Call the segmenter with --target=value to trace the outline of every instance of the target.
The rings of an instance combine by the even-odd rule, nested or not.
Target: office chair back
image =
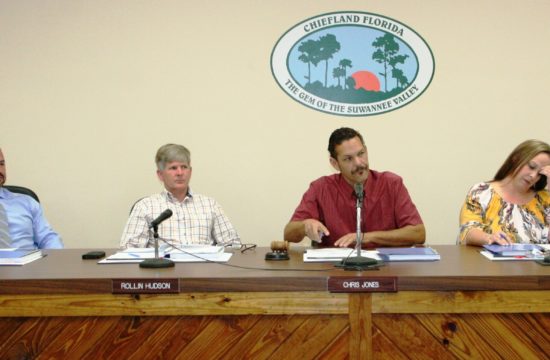
[[[32,190],[28,188],[22,186],[8,185],[4,185],[3,187],[10,191],[15,193],[24,194],[30,196],[36,200],[37,202],[41,202],[40,201],[36,193]]]
[[[130,209],[130,214],[131,214],[136,204],[140,201],[146,197],[142,197],[140,198],[133,203]]]

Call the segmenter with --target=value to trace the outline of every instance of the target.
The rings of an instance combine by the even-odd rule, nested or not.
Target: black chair
[[[130,214],[131,214],[136,204],[140,201],[146,197],[141,197],[143,198],[140,198],[133,203],[130,210]]]
[[[12,192],[26,195],[30,196],[36,200],[37,202],[41,202],[40,201],[36,193],[32,190],[28,188],[20,186],[10,185],[4,185],[3,187]]]

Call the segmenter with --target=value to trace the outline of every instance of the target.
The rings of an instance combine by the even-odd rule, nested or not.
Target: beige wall
[[[40,194],[48,219],[61,234],[67,247],[116,247],[133,200],[161,189],[154,172],[153,156],[158,147],[167,142],[183,143],[191,149],[194,169],[192,184],[194,190],[217,198],[246,241],[264,245],[281,238],[283,228],[311,180],[332,172],[325,148],[330,131],[341,126],[353,126],[365,135],[373,169],[391,170],[403,176],[425,222],[430,244],[454,244],[458,213],[466,191],[473,183],[491,178],[512,147],[528,137],[549,141],[550,123],[547,116],[550,48],[549,0],[410,1],[406,0],[368,1],[263,1],[253,0],[217,1],[167,1],[1,0],[0,5],[0,74],[1,144],[8,161],[8,183],[30,186]],[[282,92],[272,77],[269,63],[271,51],[281,34],[302,20],[329,11],[360,10],[391,17],[413,28],[428,42],[435,56],[436,70],[431,86],[418,100],[399,110],[373,117],[349,118],[326,114],[301,106]]]

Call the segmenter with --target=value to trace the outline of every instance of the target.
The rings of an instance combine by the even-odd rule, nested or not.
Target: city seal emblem
[[[435,68],[434,58],[430,48],[420,35],[402,23],[384,16],[363,12],[348,11],[324,14],[302,21],[290,29],[278,40],[271,54],[271,70],[276,81],[284,92],[299,103],[322,112],[344,116],[366,116],[380,114],[398,109],[414,101],[427,89],[433,77]]]

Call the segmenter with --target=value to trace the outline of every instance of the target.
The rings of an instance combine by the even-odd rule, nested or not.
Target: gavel
[[[265,258],[265,260],[289,260],[288,249],[289,245],[289,241],[272,241],[271,244],[270,249],[271,247],[271,252],[266,253]]]

